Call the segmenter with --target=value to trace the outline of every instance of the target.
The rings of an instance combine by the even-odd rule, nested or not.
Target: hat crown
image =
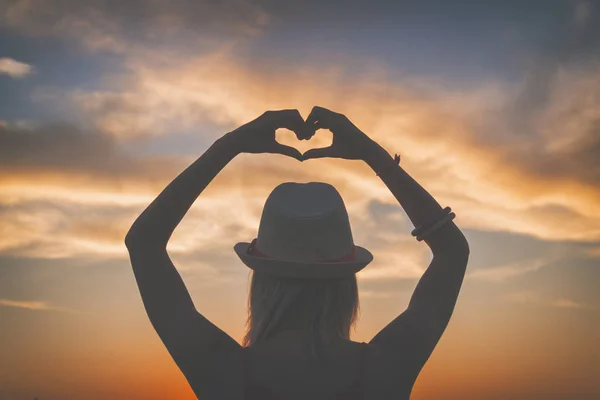
[[[290,260],[308,262],[339,258],[345,256],[354,248],[354,244],[348,214],[343,199],[335,188],[327,183],[317,182],[302,183],[286,182],[276,187],[267,198],[262,214],[256,242],[256,246],[259,251],[269,256],[283,260]]]

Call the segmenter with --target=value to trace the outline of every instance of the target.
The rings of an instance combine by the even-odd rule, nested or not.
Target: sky
[[[270,110],[297,108],[305,118],[315,104],[342,113],[389,152],[401,154],[403,167],[444,206],[451,206],[472,250],[465,280],[450,324],[415,384],[412,399],[545,400],[600,398],[600,291],[600,1],[372,1],[130,0],[0,0],[0,400],[137,399],[194,399],[194,395],[147,320],[123,241],[129,226],[162,189],[222,135]],[[324,158],[303,163],[280,155],[240,154],[228,164],[199,197],[173,235],[167,248],[199,311],[240,343],[244,332],[249,271],[232,251],[235,244],[255,238],[264,202],[272,190],[282,182],[327,182],[337,187],[348,210],[355,243],[372,251],[375,260],[358,274],[361,315],[352,340],[367,341],[405,309],[418,280],[432,259],[428,247],[410,236],[413,225],[382,181],[363,162]],[[331,144],[331,132],[321,131],[310,141],[297,141],[291,132],[281,128],[276,140],[304,151]]]

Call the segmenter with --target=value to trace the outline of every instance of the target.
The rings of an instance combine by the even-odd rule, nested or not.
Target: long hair
[[[307,279],[281,278],[268,274],[251,271],[252,275],[248,299],[248,318],[246,324],[247,330],[242,342],[244,347],[254,345],[268,338],[281,329],[290,328],[297,328],[310,331],[310,353],[312,357],[320,358],[320,348],[328,338],[336,337],[350,340],[350,332],[354,327],[360,311],[356,274],[346,278],[328,279]]]

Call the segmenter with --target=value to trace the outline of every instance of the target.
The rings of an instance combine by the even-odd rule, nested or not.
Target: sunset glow
[[[194,394],[153,329],[144,310],[123,240],[133,221],[164,187],[224,134],[270,110],[298,109],[305,118],[315,104],[343,113],[391,154],[401,154],[401,165],[444,206],[451,206],[471,248],[471,258],[452,321],[414,386],[413,400],[590,400],[600,398],[600,125],[600,3],[592,1],[404,2],[284,2],[241,0],[209,1],[127,1],[113,7],[102,1],[0,1],[0,352],[0,400],[112,400],[195,399]],[[233,245],[255,238],[264,203],[271,190],[282,182],[326,182],[335,186],[346,203],[355,243],[372,251],[375,260],[358,274],[361,315],[353,341],[367,341],[405,309],[416,284],[432,257],[427,247],[410,236],[413,225],[388,189],[364,162],[321,158],[301,163],[280,155],[240,154],[208,185],[172,236],[168,249],[200,312],[240,343],[244,332],[249,271],[235,255]],[[331,132],[319,131],[312,140],[300,142],[284,128],[277,133],[278,141],[303,151],[331,144]]]

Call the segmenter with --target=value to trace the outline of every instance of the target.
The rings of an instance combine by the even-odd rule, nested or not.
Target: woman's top
[[[368,344],[362,341],[361,345],[359,371],[355,381],[349,386],[330,397],[330,400],[358,400],[362,399],[362,380],[364,375],[366,359],[366,353],[368,348]],[[245,399],[250,400],[286,400],[283,396],[278,395],[268,388],[260,385],[249,382],[246,378],[248,376],[247,369],[246,354],[245,347],[242,351],[245,385]]]

